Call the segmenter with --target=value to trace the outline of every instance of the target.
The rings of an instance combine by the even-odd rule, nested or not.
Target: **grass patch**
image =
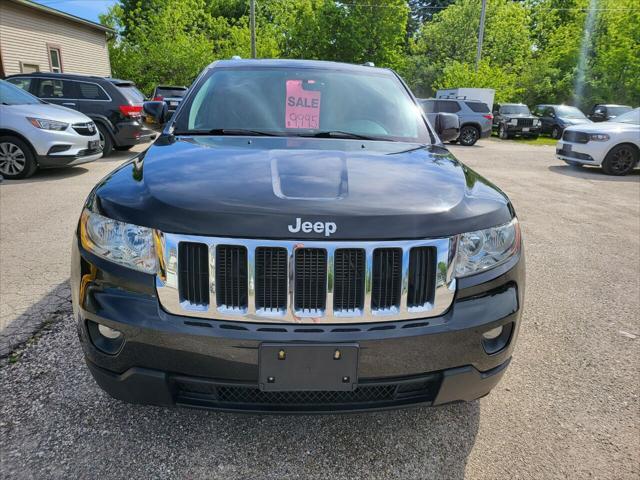
[[[521,144],[534,145],[542,145],[555,146],[558,140],[547,136],[540,136],[536,139],[518,137],[507,140],[501,140],[496,136],[492,136],[491,139],[497,141],[514,141]]]

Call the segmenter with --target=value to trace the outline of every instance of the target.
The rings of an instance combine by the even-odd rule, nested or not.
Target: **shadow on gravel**
[[[57,313],[71,312],[72,307],[71,304],[70,289],[68,280],[56,286],[38,301],[29,307],[26,311],[16,318],[0,332],[0,359],[6,356],[17,347],[29,339],[45,322],[49,321],[51,316]]]
[[[26,179],[12,180],[4,179],[2,182],[3,185],[24,184],[46,182],[54,182],[59,180],[63,180],[81,175],[89,171],[81,165],[80,166],[61,168],[55,168],[38,170],[32,177]]]
[[[573,177],[599,181],[618,182],[636,182],[640,181],[640,169],[636,169],[626,176],[613,176],[605,174],[601,168],[585,166],[581,167],[575,167],[567,165],[553,165],[548,167],[549,171],[556,173]]]

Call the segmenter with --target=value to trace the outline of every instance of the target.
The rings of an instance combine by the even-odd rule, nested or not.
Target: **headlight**
[[[534,119],[533,121],[533,125],[535,126],[539,125],[540,121],[539,119]]]
[[[509,121],[509,124],[513,125],[517,125],[518,121],[518,120],[514,118]]]
[[[505,262],[519,251],[521,238],[519,225],[517,219],[513,218],[509,223],[484,230],[461,234],[459,238],[455,266],[456,277],[462,277],[478,273],[497,266]]]
[[[593,141],[608,141],[610,138],[610,136],[606,134],[591,134],[589,138]]]
[[[62,131],[67,129],[70,124],[54,120],[35,118],[31,117],[27,117],[27,119],[34,127],[42,129],[49,130]]]
[[[157,260],[154,245],[153,230],[148,228],[120,222],[89,211],[85,209],[82,214],[80,224],[81,243],[85,249],[102,258],[139,271],[152,274],[156,273]]]

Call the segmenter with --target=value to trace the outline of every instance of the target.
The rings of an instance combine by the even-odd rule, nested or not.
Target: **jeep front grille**
[[[456,241],[455,237],[450,238],[385,242],[264,240],[220,238],[158,233],[161,269],[158,273],[156,283],[159,300],[163,308],[171,314],[211,319],[279,323],[357,323],[424,318],[441,315],[451,306],[455,292],[455,280],[452,275]]]
[[[517,121],[518,126],[521,127],[529,127],[533,126],[534,119],[532,118],[518,118]]]

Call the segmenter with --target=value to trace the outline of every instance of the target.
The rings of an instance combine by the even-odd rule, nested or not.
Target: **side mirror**
[[[152,117],[156,123],[160,124],[164,124],[167,119],[167,112],[168,108],[166,103],[163,101],[148,101],[143,103],[143,110],[146,116]]]
[[[442,142],[446,142],[458,138],[460,131],[460,122],[458,116],[455,114],[445,112],[436,114],[432,121],[437,134]]]

